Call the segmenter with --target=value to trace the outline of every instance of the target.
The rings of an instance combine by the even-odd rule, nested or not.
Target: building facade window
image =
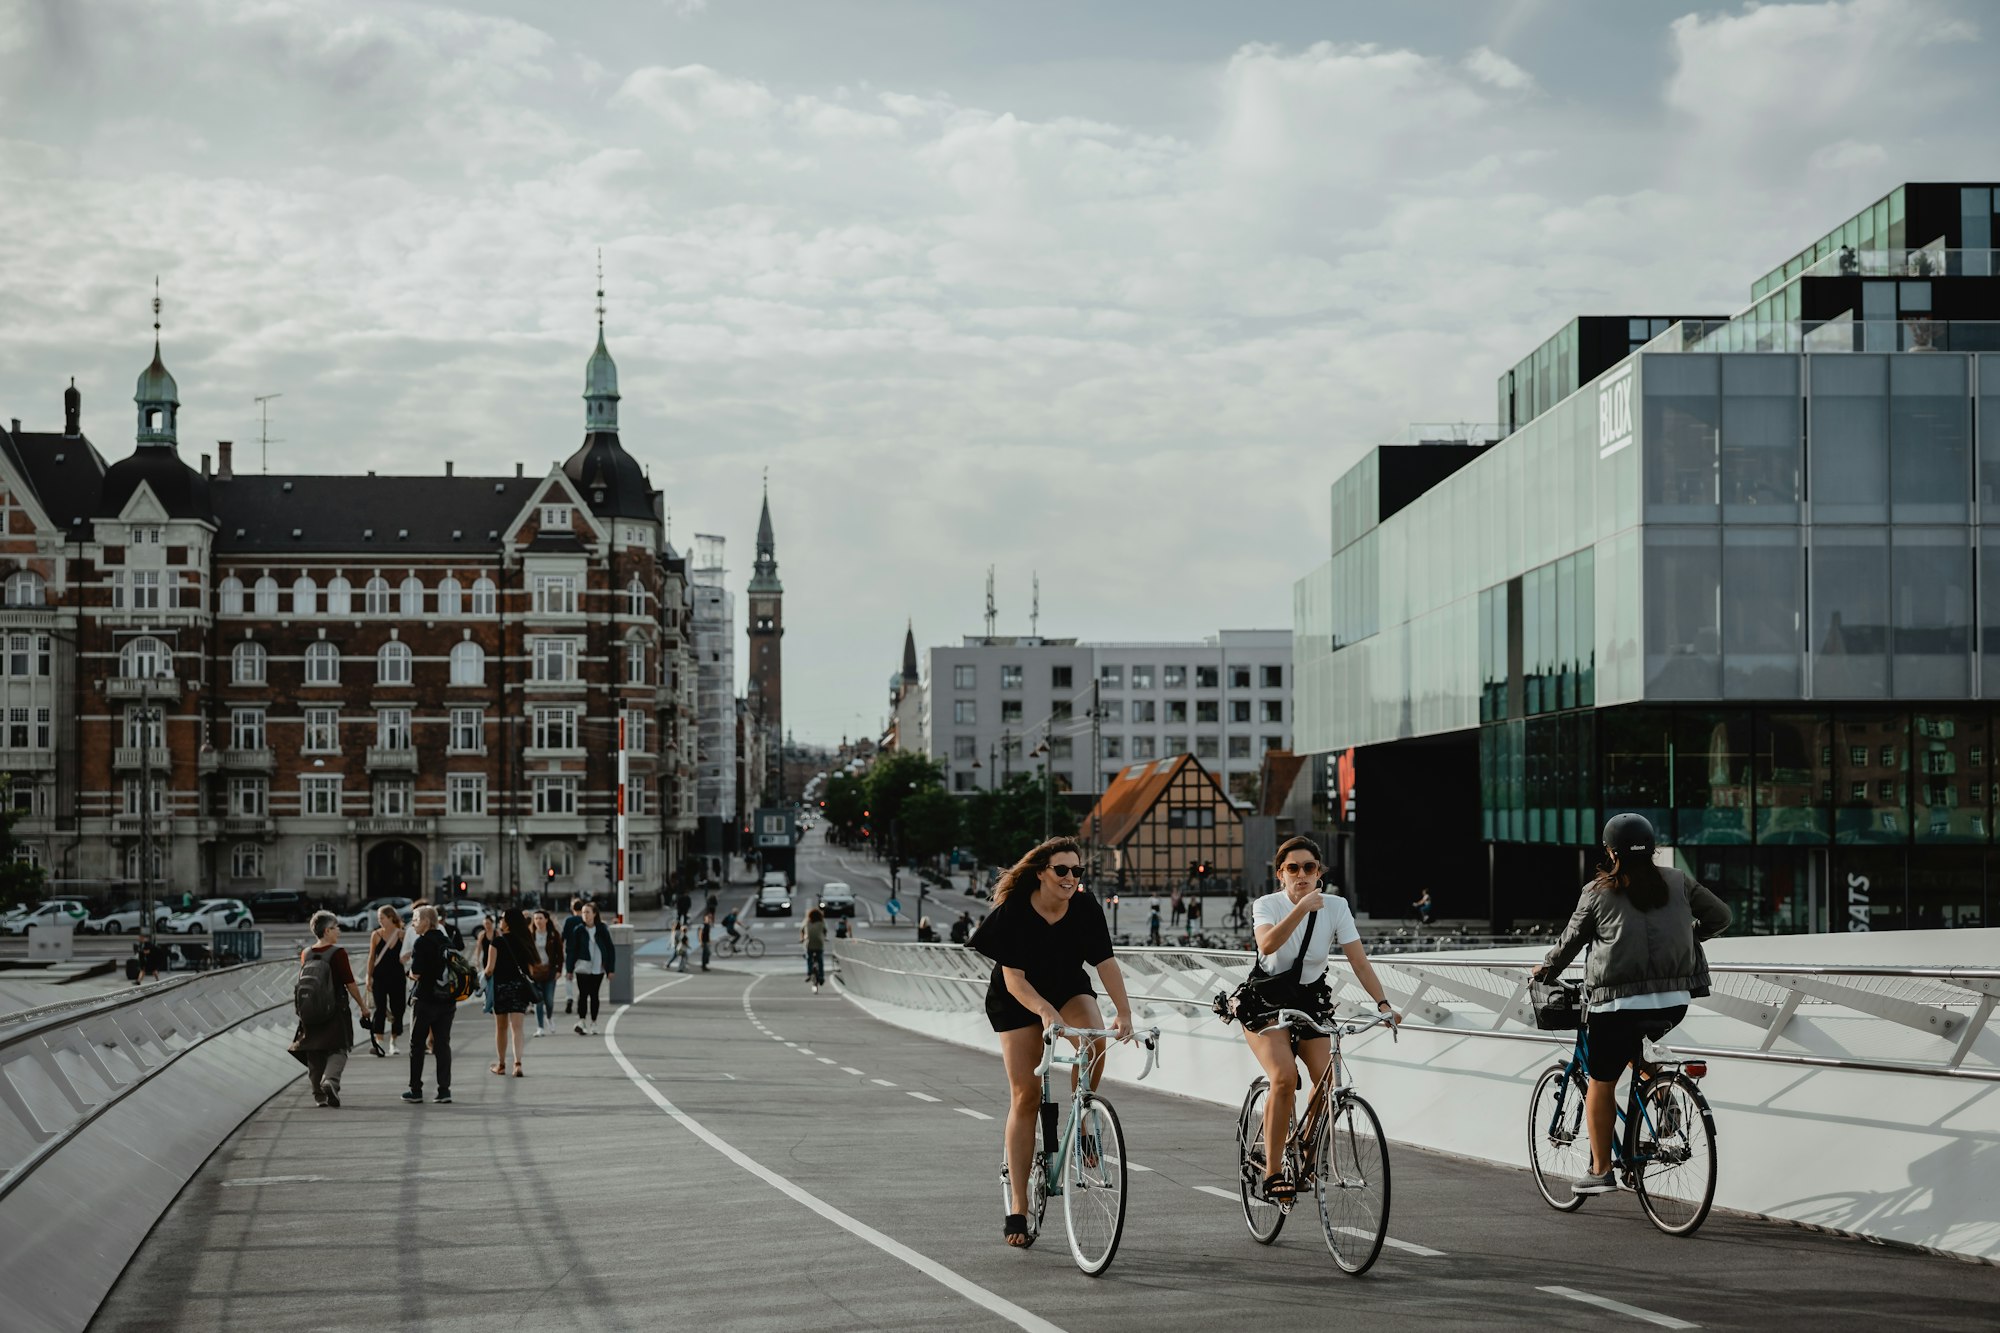
[[[43,606],[45,599],[44,582],[39,575],[31,571],[19,571],[7,577],[5,588],[6,606],[17,608],[33,608]]]
[[[412,748],[411,710],[407,708],[380,709],[377,713],[377,747],[386,750],[407,750]]]
[[[266,712],[262,707],[234,708],[231,713],[230,734],[230,748],[242,750],[261,750],[266,748]]]
[[[482,576],[475,580],[472,586],[470,612],[474,615],[497,615],[497,587],[490,578]]]
[[[1066,665],[1051,666],[1051,689],[1073,689],[1073,667]]]
[[[277,616],[279,591],[276,580],[268,575],[259,578],[254,587],[254,609],[257,616]]]
[[[1157,702],[1153,700],[1132,700],[1130,710],[1130,720],[1136,724],[1149,724],[1157,721]]]
[[[466,841],[452,844],[449,854],[449,865],[453,876],[468,879],[482,879],[485,872],[485,854],[484,845],[477,842]]]
[[[301,778],[301,814],[308,816],[338,816],[341,812],[341,800],[342,778],[338,776],[309,776]]]
[[[411,574],[402,581],[399,591],[399,613],[406,617],[420,617],[423,613],[423,586],[419,578]]]
[[[329,842],[316,842],[309,845],[306,857],[305,878],[310,879],[330,880],[338,877],[338,857],[335,845]]]
[[[486,777],[482,774],[450,774],[447,780],[448,810],[451,815],[484,815],[486,811]]]
[[[631,684],[647,684],[647,646],[644,641],[635,639],[626,644],[626,683]]]
[[[294,616],[307,617],[315,615],[318,609],[317,602],[318,589],[315,580],[311,576],[303,575],[294,581],[292,593],[292,608]]]
[[[532,584],[532,606],[534,614],[546,616],[567,616],[579,612],[578,579],[573,575],[535,575]]]
[[[530,640],[533,666],[533,680],[538,683],[570,683],[577,679],[578,646],[575,640],[567,638],[540,637]]]
[[[305,682],[309,685],[333,685],[339,683],[340,669],[340,655],[337,646],[323,640],[309,644],[305,656]]]
[[[231,877],[238,880],[262,879],[264,875],[264,851],[259,843],[238,843],[231,850]]]
[[[648,594],[643,583],[636,575],[628,582],[626,590],[626,614],[636,617],[644,617],[647,613]]]
[[[1213,724],[1219,722],[1219,701],[1211,700],[1205,700],[1196,702],[1196,723],[1202,723]]]
[[[1283,684],[1283,665],[1266,665],[1261,668],[1262,678],[1262,687],[1267,689],[1282,688]]]
[[[1195,671],[1195,687],[1199,689],[1213,689],[1218,688],[1219,668],[1215,666],[1196,666]]]
[[[476,708],[452,708],[450,715],[449,748],[454,753],[483,753],[483,710]]]
[[[456,578],[446,575],[437,585],[437,612],[440,617],[451,617],[461,615],[463,610],[462,587]]]
[[[1185,687],[1187,679],[1185,666],[1179,665],[1167,665],[1162,667],[1162,686],[1169,689]]]
[[[958,664],[953,667],[953,681],[955,689],[971,689],[976,687],[976,666],[971,664]]]
[[[151,636],[142,636],[127,643],[121,652],[120,673],[124,679],[155,679],[172,674],[173,666],[172,654],[165,643]]]
[[[1001,722],[1006,723],[1019,724],[1023,719],[1023,702],[1019,700],[1002,700],[1001,705]]]
[[[1023,678],[1024,668],[1019,665],[1004,665],[1000,666],[1000,688],[1004,690],[1020,690],[1023,686]]]
[[[374,812],[377,816],[390,817],[409,817],[413,812],[413,787],[409,781],[398,779],[387,779],[376,782],[373,787]]]
[[[370,578],[364,586],[364,597],[363,614],[370,616],[388,616],[392,611],[390,587],[386,579],[378,575]]]
[[[217,613],[223,615],[241,615],[245,612],[244,586],[240,580],[233,575],[224,578],[217,586]]]
[[[543,505],[541,509],[540,526],[545,529],[568,531],[572,525],[572,507],[567,505]]]
[[[626,750],[637,753],[647,753],[649,748],[647,744],[647,714],[641,709],[627,709],[624,715],[624,739]]]
[[[1131,759],[1136,760],[1148,760],[1156,757],[1156,738],[1144,735],[1131,737]]]
[[[953,702],[954,716],[954,724],[959,725],[976,725],[977,721],[976,700],[960,699]]]
[[[462,641],[452,646],[450,657],[450,681],[451,685],[476,686],[485,684],[485,655],[480,645],[469,641]]]
[[[246,641],[236,644],[231,653],[232,683],[239,685],[253,685],[266,683],[267,655],[262,645],[256,642]]]
[[[542,861],[543,878],[571,878],[575,872],[574,850],[564,843],[552,843],[543,848]]]
[[[576,778],[565,776],[539,776],[534,779],[534,812],[539,815],[572,815],[576,813]]]
[[[1230,720],[1234,723],[1248,723],[1251,719],[1251,701],[1243,699],[1230,701]]]
[[[330,616],[346,616],[352,614],[352,597],[351,586],[347,578],[337,575],[327,583],[326,613]]]
[[[1099,670],[1099,685],[1104,688],[1122,688],[1124,673],[1123,664],[1101,664]]]
[[[304,732],[302,750],[307,753],[337,753],[339,749],[339,733],[338,710],[334,708],[306,708],[304,712]]]
[[[953,759],[960,761],[969,761],[977,758],[977,742],[975,737],[971,735],[958,735],[953,738]]]
[[[1196,737],[1195,746],[1195,757],[1202,759],[1213,759],[1218,757],[1218,750],[1219,738],[1212,735]]]
[[[377,685],[409,685],[412,680],[412,654],[407,644],[393,639],[378,650],[378,662]]]
[[[540,750],[573,750],[579,747],[578,709],[572,706],[544,706],[533,709],[533,747]]]
[[[1280,723],[1284,720],[1283,715],[1284,706],[1282,700],[1272,699],[1260,700],[1260,721],[1267,723]]]
[[[268,789],[267,780],[261,777],[236,777],[230,779],[228,794],[228,813],[233,816],[249,818],[260,818],[268,815]]]

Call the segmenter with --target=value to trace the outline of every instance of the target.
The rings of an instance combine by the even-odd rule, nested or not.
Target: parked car
[[[850,886],[843,882],[831,882],[823,885],[819,898],[818,905],[823,914],[829,917],[836,916],[854,917],[856,909],[855,896]]]
[[[270,890],[254,895],[247,903],[253,915],[264,922],[302,922],[308,920],[314,909],[314,901],[298,890]]]
[[[366,932],[375,928],[377,912],[384,906],[394,907],[407,923],[410,916],[413,899],[406,897],[392,896],[374,898],[367,901],[353,913],[337,915],[337,921],[342,930]]]
[[[468,946],[488,911],[486,904],[477,900],[455,900],[440,907],[440,925],[454,927]]]
[[[789,891],[781,882],[776,884],[764,884],[758,891],[754,911],[756,916],[777,915],[792,916],[792,905]]]
[[[119,934],[138,931],[144,918],[141,900],[129,900],[99,916],[88,918],[82,928],[92,933]],[[154,929],[160,928],[172,916],[172,910],[163,903],[155,901],[152,907]]]
[[[241,899],[227,898],[213,898],[200,901],[191,908],[174,914],[165,923],[165,930],[179,934],[203,934],[222,929],[240,929],[254,927],[255,920],[247,905]]]
[[[88,918],[88,910],[80,899],[49,899],[31,908],[10,913],[0,924],[0,928],[13,935],[25,935],[33,925],[52,924],[65,919],[75,927],[82,927]]]

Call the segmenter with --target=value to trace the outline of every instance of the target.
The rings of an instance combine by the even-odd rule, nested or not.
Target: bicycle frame
[[[1091,1091],[1090,1068],[1109,1048],[1098,1043],[1119,1038],[1114,1030],[1079,1028],[1057,1023],[1044,1031],[1045,1054],[1036,1071],[1042,1082],[1042,1105],[1053,1104],[1051,1081],[1056,1066],[1069,1066],[1075,1074],[1068,1116],[1064,1118],[1053,1149],[1048,1143],[1048,1125],[1038,1127],[1043,1141],[1037,1152],[1048,1197],[1063,1194],[1062,1179],[1081,1124],[1083,1097]],[[1146,1064],[1138,1079],[1143,1082],[1157,1064],[1160,1028],[1136,1029],[1131,1036],[1142,1041],[1147,1052]],[[1073,1037],[1079,1039],[1071,1054],[1059,1055],[1055,1044],[1060,1037]]]
[[[1266,1032],[1279,1028],[1309,1030],[1311,1034],[1330,1039],[1332,1044],[1327,1076],[1318,1081],[1296,1126],[1284,1142],[1297,1151],[1302,1166],[1313,1165],[1311,1157],[1321,1121],[1330,1114],[1337,1098],[1352,1091],[1354,1085],[1347,1080],[1342,1043],[1343,1039],[1385,1024],[1389,1026],[1393,1041],[1397,1040],[1397,1025],[1388,1014],[1378,1014],[1370,1020],[1337,1020],[1330,1024],[1322,1024],[1306,1013],[1288,1008],[1279,1010],[1273,1022],[1261,1030]]]
[[[1641,1153],[1638,1148],[1642,1129],[1657,1142],[1658,1132],[1641,1098],[1642,1088],[1652,1075],[1642,1078],[1635,1064],[1626,1098],[1622,1104],[1614,1101],[1616,1129],[1610,1146],[1612,1169],[1630,1172],[1655,1158],[1652,1153]],[[1556,1117],[1560,1120],[1568,1097],[1574,1090],[1580,1097],[1589,1086],[1587,1025],[1579,1029],[1569,1060],[1564,1067],[1563,1086],[1554,1104]],[[1706,1061],[1662,1060],[1641,1062],[1657,1071],[1686,1070],[1697,1080],[1706,1073]]]

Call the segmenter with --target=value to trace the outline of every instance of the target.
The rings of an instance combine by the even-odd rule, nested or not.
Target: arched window
[[[45,600],[43,579],[33,571],[18,571],[7,578],[5,588],[5,601],[9,607],[40,607]]]
[[[266,651],[261,644],[249,640],[238,644],[231,650],[232,684],[263,684],[266,679]]]
[[[411,683],[412,658],[411,651],[407,644],[392,640],[382,646],[378,653],[378,674],[377,683],[383,685],[405,685]]]
[[[448,575],[439,582],[437,589],[437,614],[442,617],[462,615],[462,587],[455,578]]]
[[[474,581],[471,592],[471,615],[492,615],[496,613],[496,586],[490,578],[482,576]]]
[[[453,646],[450,656],[450,685],[484,685],[484,653],[480,645],[466,640]]]
[[[239,843],[233,847],[231,855],[231,872],[233,878],[241,880],[264,878],[264,853],[261,845],[254,843]]]
[[[310,575],[302,575],[294,582],[292,595],[293,603],[293,614],[297,616],[310,616],[317,613],[317,584]]]
[[[217,587],[218,605],[218,614],[233,615],[244,613],[244,588],[240,580],[232,575],[223,579]]]
[[[310,644],[305,655],[305,678],[308,685],[335,684],[339,683],[340,667],[340,655],[336,645],[321,639]]]
[[[335,879],[338,874],[338,859],[335,845],[330,842],[316,842],[309,845],[306,857],[305,879]]]
[[[278,608],[278,586],[275,579],[267,575],[259,578],[254,586],[254,610],[256,614],[267,616],[276,615]]]
[[[634,616],[644,616],[646,612],[646,592],[643,582],[635,575],[627,586],[627,613]]]
[[[149,679],[171,674],[173,666],[172,653],[163,642],[150,636],[142,636],[127,643],[121,653],[121,676],[127,679]]]
[[[343,577],[337,575],[327,584],[327,614],[335,616],[345,616],[352,614],[351,584]]]
[[[484,845],[477,842],[459,842],[451,845],[448,862],[453,876],[471,879],[484,878]]]
[[[626,683],[642,685],[647,684],[647,646],[644,640],[634,636],[626,642]]]
[[[572,848],[563,843],[551,843],[544,848],[542,860],[543,879],[547,880],[552,876],[556,878],[570,878],[574,873],[574,854]]]
[[[369,579],[365,586],[363,614],[374,616],[391,614],[390,589],[386,580],[378,575]]]
[[[400,589],[400,614],[407,617],[421,616],[423,609],[423,585],[415,575],[410,575],[402,583]]]

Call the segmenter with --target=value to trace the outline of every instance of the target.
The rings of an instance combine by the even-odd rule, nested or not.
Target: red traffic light
[[[557,875],[553,865],[546,867],[546,875],[549,881],[553,881]]]

